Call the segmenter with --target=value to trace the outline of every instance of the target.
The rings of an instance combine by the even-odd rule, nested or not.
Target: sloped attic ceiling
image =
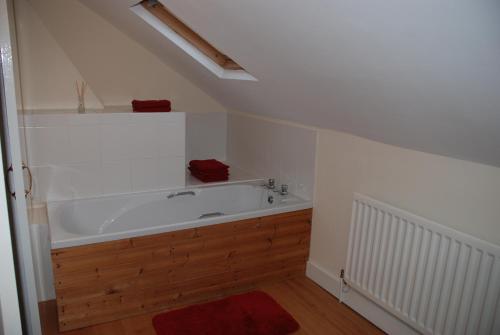
[[[230,109],[294,121],[309,125],[340,130],[398,146],[500,166],[500,3],[496,0],[389,0],[371,1],[349,0],[272,0],[161,0],[173,13],[212,44],[231,57],[260,81],[256,82],[238,82],[218,79],[167,40],[128,9],[137,1],[126,0],[79,0],[148,48],[165,62],[171,65]]]

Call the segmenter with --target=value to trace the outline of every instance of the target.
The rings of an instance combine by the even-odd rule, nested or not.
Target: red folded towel
[[[133,100],[132,103],[133,111],[136,112],[170,112],[171,110],[171,102],[168,100]]]
[[[227,171],[229,168],[229,166],[217,160],[213,159],[210,159],[206,160],[194,160],[190,161],[189,166],[194,169],[201,172],[201,171],[205,172],[212,171]]]
[[[190,161],[188,169],[190,170],[192,175],[196,178],[204,182],[211,182],[224,181],[228,180],[229,174],[229,166],[217,160],[213,159],[209,159],[207,160],[194,160]]]
[[[194,173],[192,173],[192,176],[204,182],[212,182],[227,181],[228,179],[228,175],[224,176],[211,176],[201,175]]]
[[[170,112],[170,109],[169,109],[165,107],[156,107],[154,108],[142,108],[133,110],[133,112],[138,113],[153,113],[166,112]]]
[[[204,171],[200,171],[189,167],[188,169],[192,172],[190,173],[194,175],[201,176],[211,178],[211,177],[216,178],[226,178],[229,176],[229,172],[227,170],[217,171],[210,171],[208,172]]]

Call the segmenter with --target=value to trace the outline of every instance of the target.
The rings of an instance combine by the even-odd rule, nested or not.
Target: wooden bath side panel
[[[299,274],[304,274],[309,252],[312,209],[298,211],[226,223],[154,235],[52,250],[52,258],[58,311],[59,327],[61,331],[79,328],[148,312],[176,307],[250,289],[257,284],[267,281],[286,279]]]

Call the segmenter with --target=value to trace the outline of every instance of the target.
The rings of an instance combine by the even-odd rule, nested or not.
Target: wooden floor
[[[306,277],[300,277],[283,282],[261,285],[259,289],[269,294],[285,308],[300,323],[301,329],[294,335],[325,335],[348,334],[352,335],[359,334],[383,334],[383,332],[368,321],[345,305],[339,303],[337,299],[326,292]],[[156,335],[151,321],[153,316],[159,313],[142,315],[91,327],[61,333],[57,332],[57,321],[55,301],[40,303],[40,310],[44,335],[62,334],[69,335],[137,335],[141,334]]]

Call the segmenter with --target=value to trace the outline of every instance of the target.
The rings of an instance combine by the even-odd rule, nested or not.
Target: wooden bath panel
[[[265,281],[286,279],[299,274],[304,274],[309,251],[312,209],[298,211],[178,231],[67,248],[55,249],[51,251],[55,284],[59,327],[61,331],[79,328],[157,310],[161,310],[214,298],[236,292],[248,290]]]

